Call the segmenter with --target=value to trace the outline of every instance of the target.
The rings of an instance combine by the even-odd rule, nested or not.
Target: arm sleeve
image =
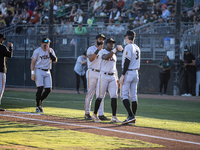
[[[7,48],[7,47],[4,46],[4,50],[2,51],[4,51],[4,55],[7,57],[11,58],[13,54],[13,47],[9,47],[9,51]]]
[[[126,58],[124,63],[122,75],[125,75],[126,71],[127,72],[130,62],[131,61],[127,58]]]

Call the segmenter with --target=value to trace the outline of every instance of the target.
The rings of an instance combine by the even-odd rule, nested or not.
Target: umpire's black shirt
[[[6,65],[7,61],[6,57],[7,57],[11,58],[13,54],[13,48],[11,47],[9,47],[9,51],[5,45],[0,44],[0,72],[6,73],[7,71],[7,63]]]

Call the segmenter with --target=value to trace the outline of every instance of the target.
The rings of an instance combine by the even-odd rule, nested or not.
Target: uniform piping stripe
[[[3,72],[2,74],[1,72],[2,78],[1,76],[2,80],[2,85],[0,93],[0,99],[2,96],[4,84]]]
[[[120,84],[120,99],[123,100],[122,97],[122,84]]]
[[[89,93],[89,78],[90,70],[88,70],[88,78],[87,83],[88,81],[88,88],[87,86],[88,90],[85,102],[85,113],[86,111],[86,107],[88,99]]]
[[[32,59],[36,61],[37,60],[33,57],[31,57]]]
[[[99,91],[99,99],[101,95],[101,75],[100,73],[100,78]]]

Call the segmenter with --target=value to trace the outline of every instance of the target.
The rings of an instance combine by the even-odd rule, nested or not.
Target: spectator
[[[101,9],[101,7],[102,1],[100,0],[96,0],[94,3],[92,13],[93,15]]]
[[[123,25],[121,25],[120,21],[116,21],[114,28],[114,33],[117,34],[123,34],[125,31],[125,27],[124,29]]]
[[[61,1],[59,2],[58,3],[57,7],[58,5],[58,9],[56,13],[56,17],[63,16],[61,15],[65,14],[65,7],[63,6]]]
[[[13,26],[14,23],[14,21],[16,18],[18,23],[19,21],[19,17],[21,14],[21,10],[16,10],[14,14],[15,14],[11,23]]]
[[[54,0],[53,13],[53,15],[56,16],[56,13],[58,9],[58,7],[55,2]]]
[[[159,90],[160,88],[159,95],[163,94],[162,93],[162,88],[164,85],[164,95],[166,95],[167,89],[167,85],[170,78],[170,70],[172,66],[172,62],[170,60],[168,56],[164,56],[163,58],[164,59],[160,61],[158,65],[159,69],[160,67],[159,77],[160,81]]]
[[[42,22],[42,24],[49,24],[49,17],[47,16],[45,16]]]
[[[17,0],[14,7],[15,9],[16,10],[14,11],[21,10],[22,4],[21,0]]]
[[[186,0],[185,3],[185,10],[190,8],[194,6],[194,0]]]
[[[7,7],[6,7],[5,3],[2,3],[1,7],[2,5],[0,12],[1,10],[1,14],[2,16],[6,15],[7,11]]]
[[[137,17],[134,19],[138,20],[139,18],[140,22],[140,24],[141,26],[144,22],[144,16],[143,16],[141,11],[139,9],[137,12]],[[134,23],[135,25],[135,20]]]
[[[187,15],[184,19],[184,22],[193,22],[194,18],[194,15],[192,15],[192,11],[188,11]]]
[[[93,14],[90,14],[88,20],[87,21],[88,27],[89,27],[93,26],[96,22],[96,19],[91,15]]]
[[[162,10],[160,9],[160,5],[158,4],[153,4],[152,11],[152,13],[157,13],[158,16],[161,16],[162,14]]]
[[[39,14],[38,14],[36,9],[35,11],[34,9],[33,14],[30,19],[30,23],[33,24],[37,24],[39,21]]]
[[[126,1],[123,8],[122,9],[122,16],[125,16],[125,12],[130,11],[132,7],[131,8],[132,4],[132,0],[126,0]]]
[[[198,57],[195,58],[195,62],[196,72],[196,96],[199,96],[199,92],[200,78],[200,53],[199,51]]]
[[[115,28],[114,24],[114,20],[109,20],[109,23],[105,31],[105,33],[110,34],[114,34],[114,28]]]
[[[135,1],[133,3],[132,9],[127,11],[126,10],[126,14],[130,15],[129,16],[129,20],[133,20],[137,17],[137,13],[136,13],[138,9],[138,3],[139,2]]]
[[[80,35],[84,35],[88,32],[87,31],[85,27],[82,27],[82,23],[79,23],[77,27],[75,29],[75,34]]]
[[[147,10],[147,6],[145,2],[143,1],[145,0],[139,0],[138,10],[139,8],[141,12],[144,16],[144,14]]]
[[[154,13],[152,19],[151,17],[151,22],[152,22],[156,20],[158,20],[158,16],[157,13]]]
[[[184,48],[184,60],[183,58],[184,64],[183,63],[184,71],[184,86],[185,94],[181,95],[184,96],[192,96],[194,87],[194,71],[195,59],[194,55],[190,52],[188,47],[186,45]]]
[[[114,6],[115,4],[120,12],[121,12],[122,8],[123,8],[125,3],[124,2],[123,0],[118,0],[118,2],[117,2],[113,0],[112,0],[114,4]]]
[[[59,29],[58,34],[63,35],[65,35],[67,30],[67,27],[63,21],[61,23],[61,27]]]
[[[83,12],[81,9],[77,9],[76,17],[75,15],[74,18],[74,22],[78,24],[79,23],[83,22],[84,13]]]
[[[7,11],[13,12],[12,13],[13,15],[14,12],[14,7],[12,7],[11,3],[8,3],[7,6]]]
[[[137,17],[134,22],[133,28],[135,29],[136,28],[140,26],[141,24],[140,25],[140,21]]]
[[[74,69],[76,76],[76,90],[77,94],[80,94],[79,90],[80,84],[80,76],[83,82],[84,89],[84,93],[87,93],[87,89],[86,80],[85,70],[87,63],[87,56],[85,51],[81,56],[78,57],[75,65]]]
[[[2,15],[0,15],[0,20],[1,26],[0,27],[2,28],[6,27],[6,23],[5,20],[4,20]]]
[[[14,14],[10,11],[7,11],[7,16],[5,18],[6,26],[9,27],[12,21],[13,17],[12,15]]]
[[[36,8],[37,12],[41,12],[41,14],[44,8],[44,2],[42,0],[38,0]]]
[[[167,5],[162,5],[162,16],[164,19],[168,19],[167,18],[170,14],[169,10],[167,9]]]
[[[25,8],[24,11],[24,13],[20,15],[22,15],[22,19],[27,22],[29,22],[30,18],[30,15],[28,11],[28,8]]]
[[[149,12],[145,12],[144,17],[144,22],[143,23],[145,24],[151,22],[151,16]]]
[[[50,2],[48,0],[44,0],[44,7],[43,11],[45,15],[48,15],[49,8]]]
[[[106,5],[104,9],[101,11],[107,14],[108,15],[110,15],[111,10],[112,12],[113,6],[113,1],[112,0],[108,0]]]
[[[28,9],[32,11],[34,11],[36,6],[35,7],[35,3],[34,0],[28,0]]]
[[[67,27],[66,34],[72,34],[73,32],[73,27],[71,22],[69,21],[71,20],[67,20],[66,23],[65,23]]]
[[[72,6],[72,8],[71,12],[69,16],[70,20],[70,22],[74,22],[74,18],[77,14],[77,10],[76,6]]]
[[[121,16],[119,16],[117,21],[115,22],[119,21],[121,23],[125,23],[125,22]]]
[[[118,18],[120,15],[120,11],[117,10],[117,6],[113,6],[113,9],[110,14],[109,20],[113,20],[115,22]]]
[[[20,7],[22,11],[26,8],[28,7],[28,4],[26,0],[22,0],[21,5],[21,7]],[[22,12],[22,13],[23,13],[24,12]]]
[[[167,5],[167,0],[160,0],[159,5]]]
[[[106,7],[107,3],[107,1],[106,0],[102,0],[101,6],[99,10],[100,13],[104,11]],[[106,14],[105,15],[106,17]],[[101,15],[100,14],[100,16],[101,16]]]

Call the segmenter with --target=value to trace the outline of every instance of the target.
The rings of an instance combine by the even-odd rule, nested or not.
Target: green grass
[[[136,118],[137,118],[136,126],[162,129],[174,131],[183,132],[200,135],[200,102],[181,101],[175,100],[165,100],[143,99],[139,99],[138,109]],[[84,119],[84,111],[85,95],[67,94],[63,94],[51,93],[49,97],[44,101],[43,106],[45,114],[49,115],[65,117],[79,119]],[[29,92],[19,92],[5,91],[4,96],[2,100],[2,107],[12,111],[35,112],[35,93]],[[120,99],[118,99],[118,108],[117,115],[120,120],[126,119],[127,115],[126,111]],[[104,106],[105,111],[105,115],[111,117],[111,113],[110,98],[106,95]],[[94,99],[93,99],[91,111],[91,115],[94,108]],[[109,123],[108,121],[104,123]]]
[[[0,120],[0,134],[1,132],[0,141],[0,145],[9,146],[19,145],[26,146],[27,149],[31,148],[44,149],[56,149],[63,150],[70,149],[68,150],[86,149],[90,150],[97,149],[109,149],[130,148],[137,148],[158,147],[162,147],[162,146],[141,141],[137,140],[125,139],[114,137],[110,137],[88,133],[80,132],[69,130],[60,129],[55,127],[51,127],[38,125],[26,124],[19,123]]]

